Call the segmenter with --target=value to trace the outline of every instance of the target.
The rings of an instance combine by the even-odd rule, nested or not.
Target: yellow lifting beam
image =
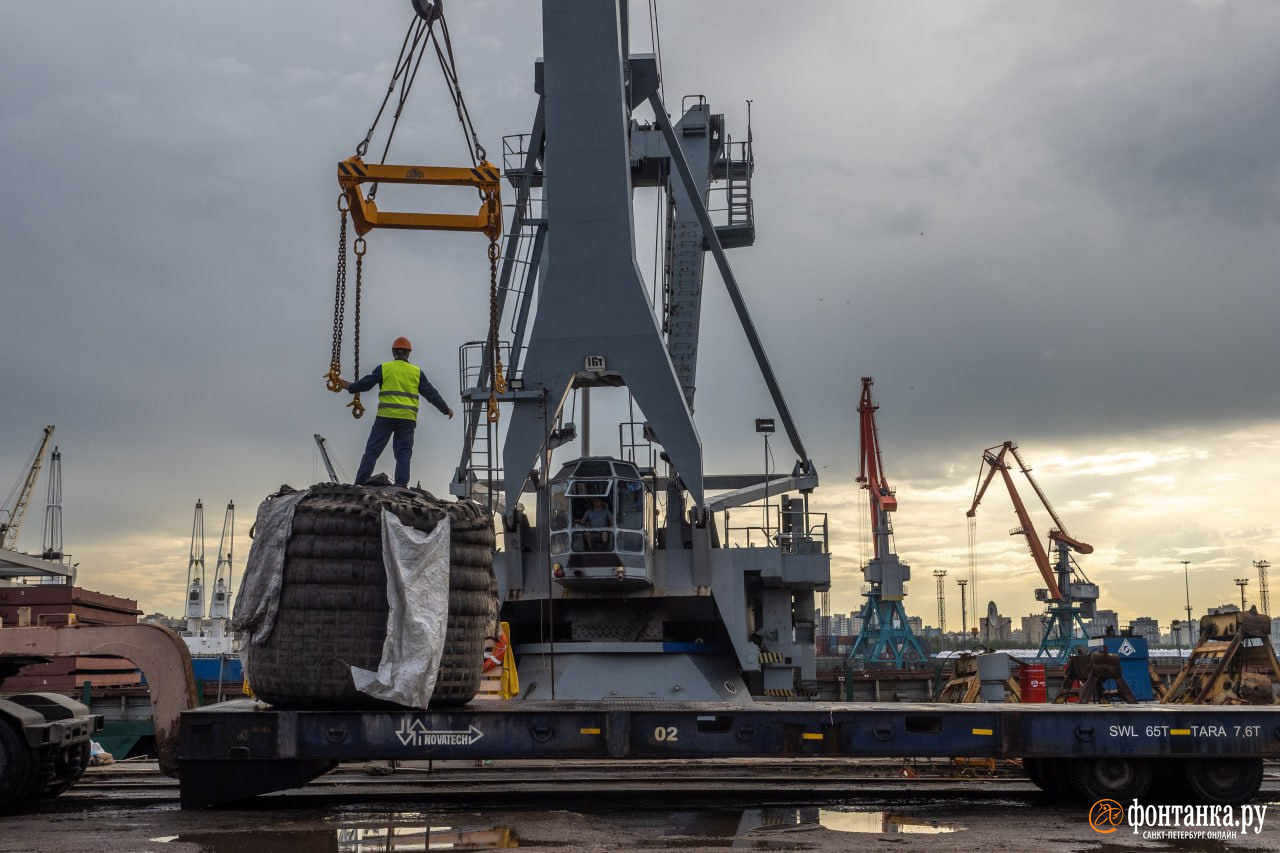
[[[385,228],[482,232],[494,243],[502,235],[502,219],[500,197],[500,173],[497,167],[485,160],[475,167],[436,167],[381,164],[365,164],[360,157],[354,156],[338,163],[338,182],[347,200],[357,233],[362,236],[374,228]],[[365,182],[475,187],[482,195],[481,207],[476,215],[396,212],[380,211],[374,201],[361,193],[360,185]]]

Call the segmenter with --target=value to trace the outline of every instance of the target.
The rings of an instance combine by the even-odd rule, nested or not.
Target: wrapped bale
[[[431,706],[462,705],[473,698],[479,687],[485,639],[494,635],[498,611],[497,588],[492,568],[493,527],[486,509],[473,502],[444,502],[416,489],[323,484],[311,487],[295,505],[286,547],[274,626],[266,640],[245,644],[246,665],[256,697],[275,706],[301,709],[372,710],[399,707],[356,690],[350,667],[377,671],[388,631],[387,577],[382,552],[381,513],[385,509],[406,526],[430,534],[446,516],[450,523],[448,614],[445,639]]]

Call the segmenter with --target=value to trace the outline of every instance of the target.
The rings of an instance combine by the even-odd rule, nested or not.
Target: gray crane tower
[[[510,385],[500,399],[510,407],[499,465],[499,428],[484,415],[493,360],[487,341],[462,347],[460,375],[466,410],[464,450],[450,491],[488,502],[504,520],[495,570],[526,698],[591,699],[622,698],[750,702],[752,696],[810,696],[816,686],[814,593],[830,588],[825,516],[809,511],[809,496],[818,482],[724,252],[755,241],[750,189],[753,161],[750,140],[734,143],[703,97],[686,98],[674,125],[662,100],[656,56],[628,53],[626,4],[611,0],[544,0],[544,57],[535,64],[534,88],[539,97],[531,133],[504,139],[504,172],[517,193],[500,269],[498,310],[508,339],[499,344]],[[704,258],[711,252],[797,460],[790,474],[713,475],[704,471],[704,445],[693,420]],[[650,187],[665,196],[662,300],[650,301],[637,261],[632,197]],[[644,417],[620,422],[618,455],[590,455],[589,390],[624,389]],[[581,393],[586,420],[575,457],[553,463],[552,453],[579,435],[565,413],[569,397]],[[746,547],[727,547],[746,523],[756,528]],[[730,526],[730,511],[750,504],[749,521]],[[714,217],[708,207],[718,181],[725,201]],[[647,102],[655,115],[652,122],[635,119],[632,112]]]

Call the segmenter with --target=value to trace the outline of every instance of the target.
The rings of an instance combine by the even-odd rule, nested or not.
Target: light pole
[[[1181,626],[1178,620],[1173,620],[1171,623],[1171,632],[1178,654],[1180,665],[1182,660],[1182,655],[1180,637],[1180,630]]]
[[[769,538],[769,437],[775,430],[775,423],[773,418],[755,418],[755,429],[757,433],[762,435],[764,440],[764,533],[767,545]]]
[[[1192,613],[1192,609],[1189,592],[1189,565],[1190,561],[1183,560],[1181,562],[1184,567],[1184,581],[1186,588],[1186,606],[1188,633],[1189,635],[1188,640],[1190,645],[1193,639],[1191,635]]]
[[[1235,584],[1240,587],[1241,603],[1240,609],[1242,613],[1246,610],[1245,588],[1249,582],[1249,578],[1237,578],[1233,580]]]

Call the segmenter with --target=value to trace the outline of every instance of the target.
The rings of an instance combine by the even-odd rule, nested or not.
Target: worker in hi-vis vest
[[[395,485],[408,486],[410,467],[419,401],[422,396],[450,419],[454,413],[428,379],[422,369],[408,361],[412,347],[408,339],[401,335],[392,344],[393,360],[379,364],[370,374],[353,382],[340,381],[341,386],[352,394],[369,390],[375,385],[380,386],[378,409],[355,480],[356,484],[363,484],[371,477],[374,465],[390,439],[395,459]]]

